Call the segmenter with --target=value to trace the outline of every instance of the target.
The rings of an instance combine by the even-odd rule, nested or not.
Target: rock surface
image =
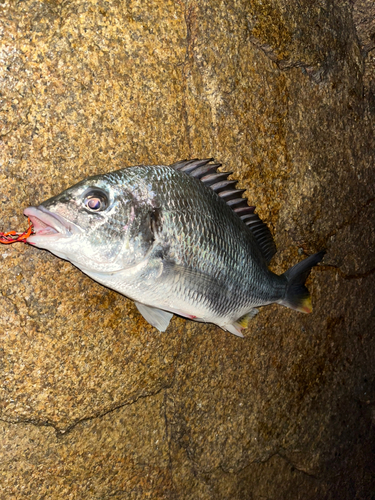
[[[375,341],[374,125],[375,121],[375,14],[371,0],[300,2],[282,0],[206,2],[68,0],[5,2],[0,3],[0,230],[24,228],[23,208],[45,200],[86,176],[136,164],[168,164],[183,158],[215,156],[233,174],[273,233],[279,250],[271,267],[280,274],[307,254],[326,248],[328,254],[309,280],[315,311],[307,316],[276,306],[265,307],[252,322],[243,341],[212,326],[175,318],[166,333],[157,332],[141,318],[132,302],[92,281],[70,265],[45,252],[21,244],[0,247],[0,499],[163,499],[196,500],[371,499],[374,491]]]

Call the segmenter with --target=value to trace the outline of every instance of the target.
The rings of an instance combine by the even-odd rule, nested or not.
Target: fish
[[[166,330],[174,314],[196,321],[215,324],[222,329],[240,337],[260,307],[275,303],[306,313],[312,312],[311,299],[305,282],[311,271],[324,257],[324,250],[309,256],[279,276],[269,269],[270,260],[277,250],[270,230],[243,196],[245,190],[236,188],[237,181],[227,178],[233,173],[220,171],[221,165],[212,158],[177,161],[171,165],[138,165],[87,178],[35,207],[27,207],[23,212],[32,222],[35,232],[27,239],[27,243],[50,252],[60,258],[67,260],[95,281],[133,300],[140,314],[153,326],[162,332]]]

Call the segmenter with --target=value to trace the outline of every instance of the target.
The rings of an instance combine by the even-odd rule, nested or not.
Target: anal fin
[[[243,337],[242,331],[248,327],[250,321],[259,311],[258,309],[254,308],[247,313],[232,324],[226,324],[224,327],[226,330],[235,335],[241,337]]]
[[[149,306],[143,304],[138,302],[135,302],[136,307],[145,320],[160,331],[164,332],[167,328],[173,315],[173,314],[166,311]]]
[[[242,327],[236,323],[232,323],[234,324],[228,324],[222,327],[222,328],[239,337],[243,337],[242,331],[243,329],[243,327]]]

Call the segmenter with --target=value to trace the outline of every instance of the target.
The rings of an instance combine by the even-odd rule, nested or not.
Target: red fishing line
[[[0,233],[0,243],[5,244],[9,244],[17,242],[26,242],[27,238],[31,235],[33,231],[33,227],[32,223],[28,217],[29,228],[28,226],[28,230],[22,233],[18,233],[15,231],[10,231],[5,233],[1,232]]]

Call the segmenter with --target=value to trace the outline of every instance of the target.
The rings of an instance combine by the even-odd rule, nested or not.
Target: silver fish
[[[217,171],[220,164],[212,163],[212,159],[182,161],[169,166],[137,166],[87,178],[38,206],[25,209],[24,214],[30,218],[34,226],[34,233],[27,241],[32,245],[46,249],[61,258],[69,261],[94,280],[134,300],[139,311],[149,323],[161,331],[165,331],[174,313],[196,321],[213,323],[239,337],[259,306],[276,303],[304,312],[311,312],[310,294],[304,284],[312,267],[321,261],[324,251],[312,255],[281,275],[277,275],[268,269],[269,262],[276,250],[270,231],[241,196],[244,191],[235,189],[236,181],[227,179],[230,173]]]

